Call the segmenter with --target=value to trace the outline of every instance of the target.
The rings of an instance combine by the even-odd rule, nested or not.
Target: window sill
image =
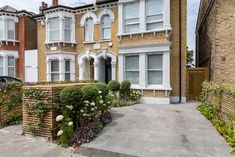
[[[166,91],[170,91],[173,89],[170,87],[165,87],[162,85],[151,85],[146,87],[142,87],[139,85],[131,85],[131,89],[142,90],[158,90],[162,91],[160,90],[164,91],[168,90]]]
[[[76,44],[74,45],[78,44],[75,42],[61,41],[56,41],[54,42],[45,42],[46,46],[47,45],[53,44],[51,45],[56,44],[62,44],[60,43],[65,44],[73,44],[71,45]]]
[[[167,32],[172,30],[172,28],[168,27],[170,28],[164,28],[158,29],[147,31],[139,31],[139,32],[125,33],[119,34],[116,36],[120,37],[125,36],[140,35],[140,33],[143,37],[144,34],[150,33],[154,33],[154,34],[159,32],[163,32],[166,31]]]
[[[4,39],[0,39],[0,42],[10,42],[19,43],[21,41],[17,40],[12,40]]]
[[[94,44],[96,42],[94,41],[84,41],[83,44]]]
[[[110,42],[112,42],[112,40],[110,39],[105,40],[104,38],[104,40],[100,40],[99,43]]]

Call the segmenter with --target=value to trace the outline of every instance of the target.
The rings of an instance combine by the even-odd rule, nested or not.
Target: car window
[[[20,81],[16,79],[12,78],[3,78],[7,81],[4,82],[11,83],[19,83]]]

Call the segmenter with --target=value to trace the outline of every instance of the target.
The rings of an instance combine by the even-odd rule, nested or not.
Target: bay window
[[[163,83],[163,55],[161,54],[151,54],[147,56],[147,69],[148,85],[162,85]]]
[[[0,40],[3,39],[4,29],[4,22],[1,18],[0,20]]]
[[[71,75],[70,68],[70,60],[65,60],[65,81],[70,81],[71,79],[70,73]]]
[[[163,0],[146,0],[146,24],[147,30],[152,30],[156,29],[164,27],[163,26]]]
[[[126,56],[125,61],[125,73],[126,77],[125,79],[130,81],[133,84],[139,84],[139,57],[138,55],[134,55],[132,56]]]
[[[130,2],[125,4],[124,7],[124,23],[125,33],[127,33],[138,32],[139,30],[140,23],[139,14],[139,1],[133,1],[135,2]]]
[[[85,24],[85,42],[89,42],[93,41],[94,27],[94,20],[91,18],[87,18]]]
[[[60,77],[59,68],[60,70],[59,64],[59,60],[51,60],[51,81],[60,81]]]
[[[67,17],[64,19],[64,40],[70,42],[71,41],[72,27],[72,19]]]
[[[7,61],[8,67],[8,76],[15,77],[15,60],[14,56],[10,57],[12,56],[8,56],[7,60],[8,62]]]
[[[48,26],[49,40],[50,42],[59,41],[60,39],[60,32],[59,21],[59,17],[54,17],[56,18],[52,18],[48,20]]]
[[[101,19],[101,36],[102,40],[112,39],[111,38],[111,17],[108,15],[104,15]]]
[[[0,76],[3,76],[4,74],[4,67],[3,58],[4,57],[0,56]]]

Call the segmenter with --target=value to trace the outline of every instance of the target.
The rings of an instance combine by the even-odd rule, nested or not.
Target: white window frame
[[[16,33],[15,29],[16,31],[16,25],[14,19],[7,19],[6,22],[6,36],[7,40],[11,41],[12,40],[14,41],[15,39]],[[9,32],[7,31],[13,31],[13,38],[14,39],[10,39],[8,35],[9,35]],[[9,27],[9,22],[13,22],[13,30],[10,30]]]
[[[137,84],[132,84],[134,85],[138,85],[140,82],[140,58],[139,54],[127,54],[129,55],[125,55],[124,58],[124,70],[125,76],[124,74],[125,80],[127,79],[126,74],[127,76],[127,72],[138,72],[139,76],[139,83]],[[126,67],[126,58],[128,57],[132,57],[133,56],[138,56],[139,61],[138,59],[139,67],[138,69],[127,70]]]
[[[101,23],[100,21],[101,27],[101,40],[110,40],[112,37],[112,28],[111,30],[112,24],[112,20],[110,15],[108,14],[106,14],[102,16],[101,19]],[[108,26],[104,26],[103,24],[103,20],[105,16],[108,16],[110,20],[110,25]],[[105,29],[109,29],[110,30],[110,34],[108,35],[111,37],[107,38],[104,38],[104,31]]]
[[[65,81],[70,81],[71,79],[71,61],[72,60],[68,59],[63,60],[65,61]],[[66,71],[66,62],[69,62],[69,71]],[[66,80],[66,74],[69,74],[69,80]]]
[[[16,72],[15,61],[15,57],[13,56],[7,56],[7,74],[9,77],[9,68],[13,68],[14,69],[13,72],[13,76],[10,77],[15,77],[16,76]],[[14,64],[13,66],[9,66],[9,58],[13,58]]]
[[[146,56],[146,74],[147,72],[146,77],[146,82],[147,86],[151,87],[152,85],[152,87],[156,86],[163,85],[164,81],[163,83],[164,79],[163,81],[164,77],[164,57],[163,53],[147,53]],[[148,57],[152,55],[161,55],[162,57],[162,69],[148,69],[148,61],[149,63]],[[162,72],[162,84],[150,84],[148,78],[148,73],[150,72]]]
[[[4,75],[4,57],[2,56],[0,56],[0,59],[2,59],[2,65],[0,65],[0,68],[2,68],[2,75],[0,73],[0,76],[5,76]]]
[[[72,18],[70,17],[65,17],[64,20],[64,24],[63,22],[64,28],[63,32],[64,36],[64,41],[71,42],[72,40]],[[68,19],[70,20],[70,28],[69,29],[65,28],[65,20]],[[68,40],[65,39],[65,35],[66,33],[64,32],[68,31],[70,34],[70,39]]]
[[[170,0],[163,0],[163,26],[162,28],[158,28],[154,30],[147,30],[146,17],[146,4],[145,0],[119,0],[118,7],[118,35],[119,37],[124,36],[135,34],[141,34],[153,32],[161,32],[168,31],[172,30],[170,22]],[[127,33],[125,31],[125,14],[124,12],[125,8],[125,4],[130,2],[134,2],[135,1],[140,1],[139,8],[139,17],[140,25],[139,32],[135,32]]]
[[[55,31],[61,32],[59,31],[61,31],[60,28],[59,19],[60,21],[59,17],[55,17],[48,19],[48,32],[49,42],[56,42],[60,41],[60,34],[59,37],[57,40],[51,40],[51,33]],[[50,20],[54,20],[52,19],[57,19],[58,21],[58,27],[59,25],[58,29],[50,29]]]
[[[60,64],[60,63],[59,59],[51,59],[50,62],[50,68],[51,66],[50,73],[52,83],[53,81],[57,82],[55,81],[60,81],[60,67],[61,69]],[[59,71],[58,69],[58,71],[52,71],[52,63],[53,61],[57,61],[58,63],[59,68],[58,66]],[[54,74],[58,74],[59,78],[58,80],[52,80],[52,75]]]
[[[2,31],[2,36],[1,38],[0,36],[0,41],[4,39],[4,28],[5,26],[4,25],[5,23],[3,19],[1,17],[0,20],[0,26],[2,22],[2,30],[1,29],[0,31]]]
[[[94,29],[95,24],[94,21],[95,22],[93,18],[91,17],[87,18],[85,21],[84,34],[84,40],[85,44],[86,42],[90,43],[88,42],[94,42],[94,31],[95,27]],[[89,20],[90,18],[93,22],[93,23],[92,30],[88,30],[87,27],[87,20]],[[87,39],[87,35],[88,33],[86,32],[91,31],[92,37],[91,35],[91,39]]]

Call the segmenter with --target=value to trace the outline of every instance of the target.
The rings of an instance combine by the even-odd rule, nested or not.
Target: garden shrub
[[[107,96],[109,92],[109,88],[107,84],[101,83],[97,84],[96,85],[96,86],[100,94],[104,97],[106,97]]]
[[[140,99],[142,95],[140,91],[131,90],[129,95],[128,96],[128,101],[131,101],[131,103],[135,103]]]
[[[70,87],[65,87],[60,93],[60,99],[62,104],[67,105],[73,105],[74,107],[78,107],[78,106],[82,100],[83,96],[83,92],[80,87],[72,86]]]
[[[84,100],[87,101],[85,100],[90,101],[95,100],[98,95],[98,90],[95,86],[91,85],[86,85],[88,86],[84,86],[82,89],[83,93],[83,100]]]
[[[127,98],[130,93],[131,84],[130,81],[126,80],[125,80],[121,83],[120,88],[120,93],[122,97],[124,97],[125,100],[127,100]]]
[[[119,82],[115,80],[112,80],[108,83],[109,89],[110,90],[113,92],[118,92],[120,89],[120,83]]]

